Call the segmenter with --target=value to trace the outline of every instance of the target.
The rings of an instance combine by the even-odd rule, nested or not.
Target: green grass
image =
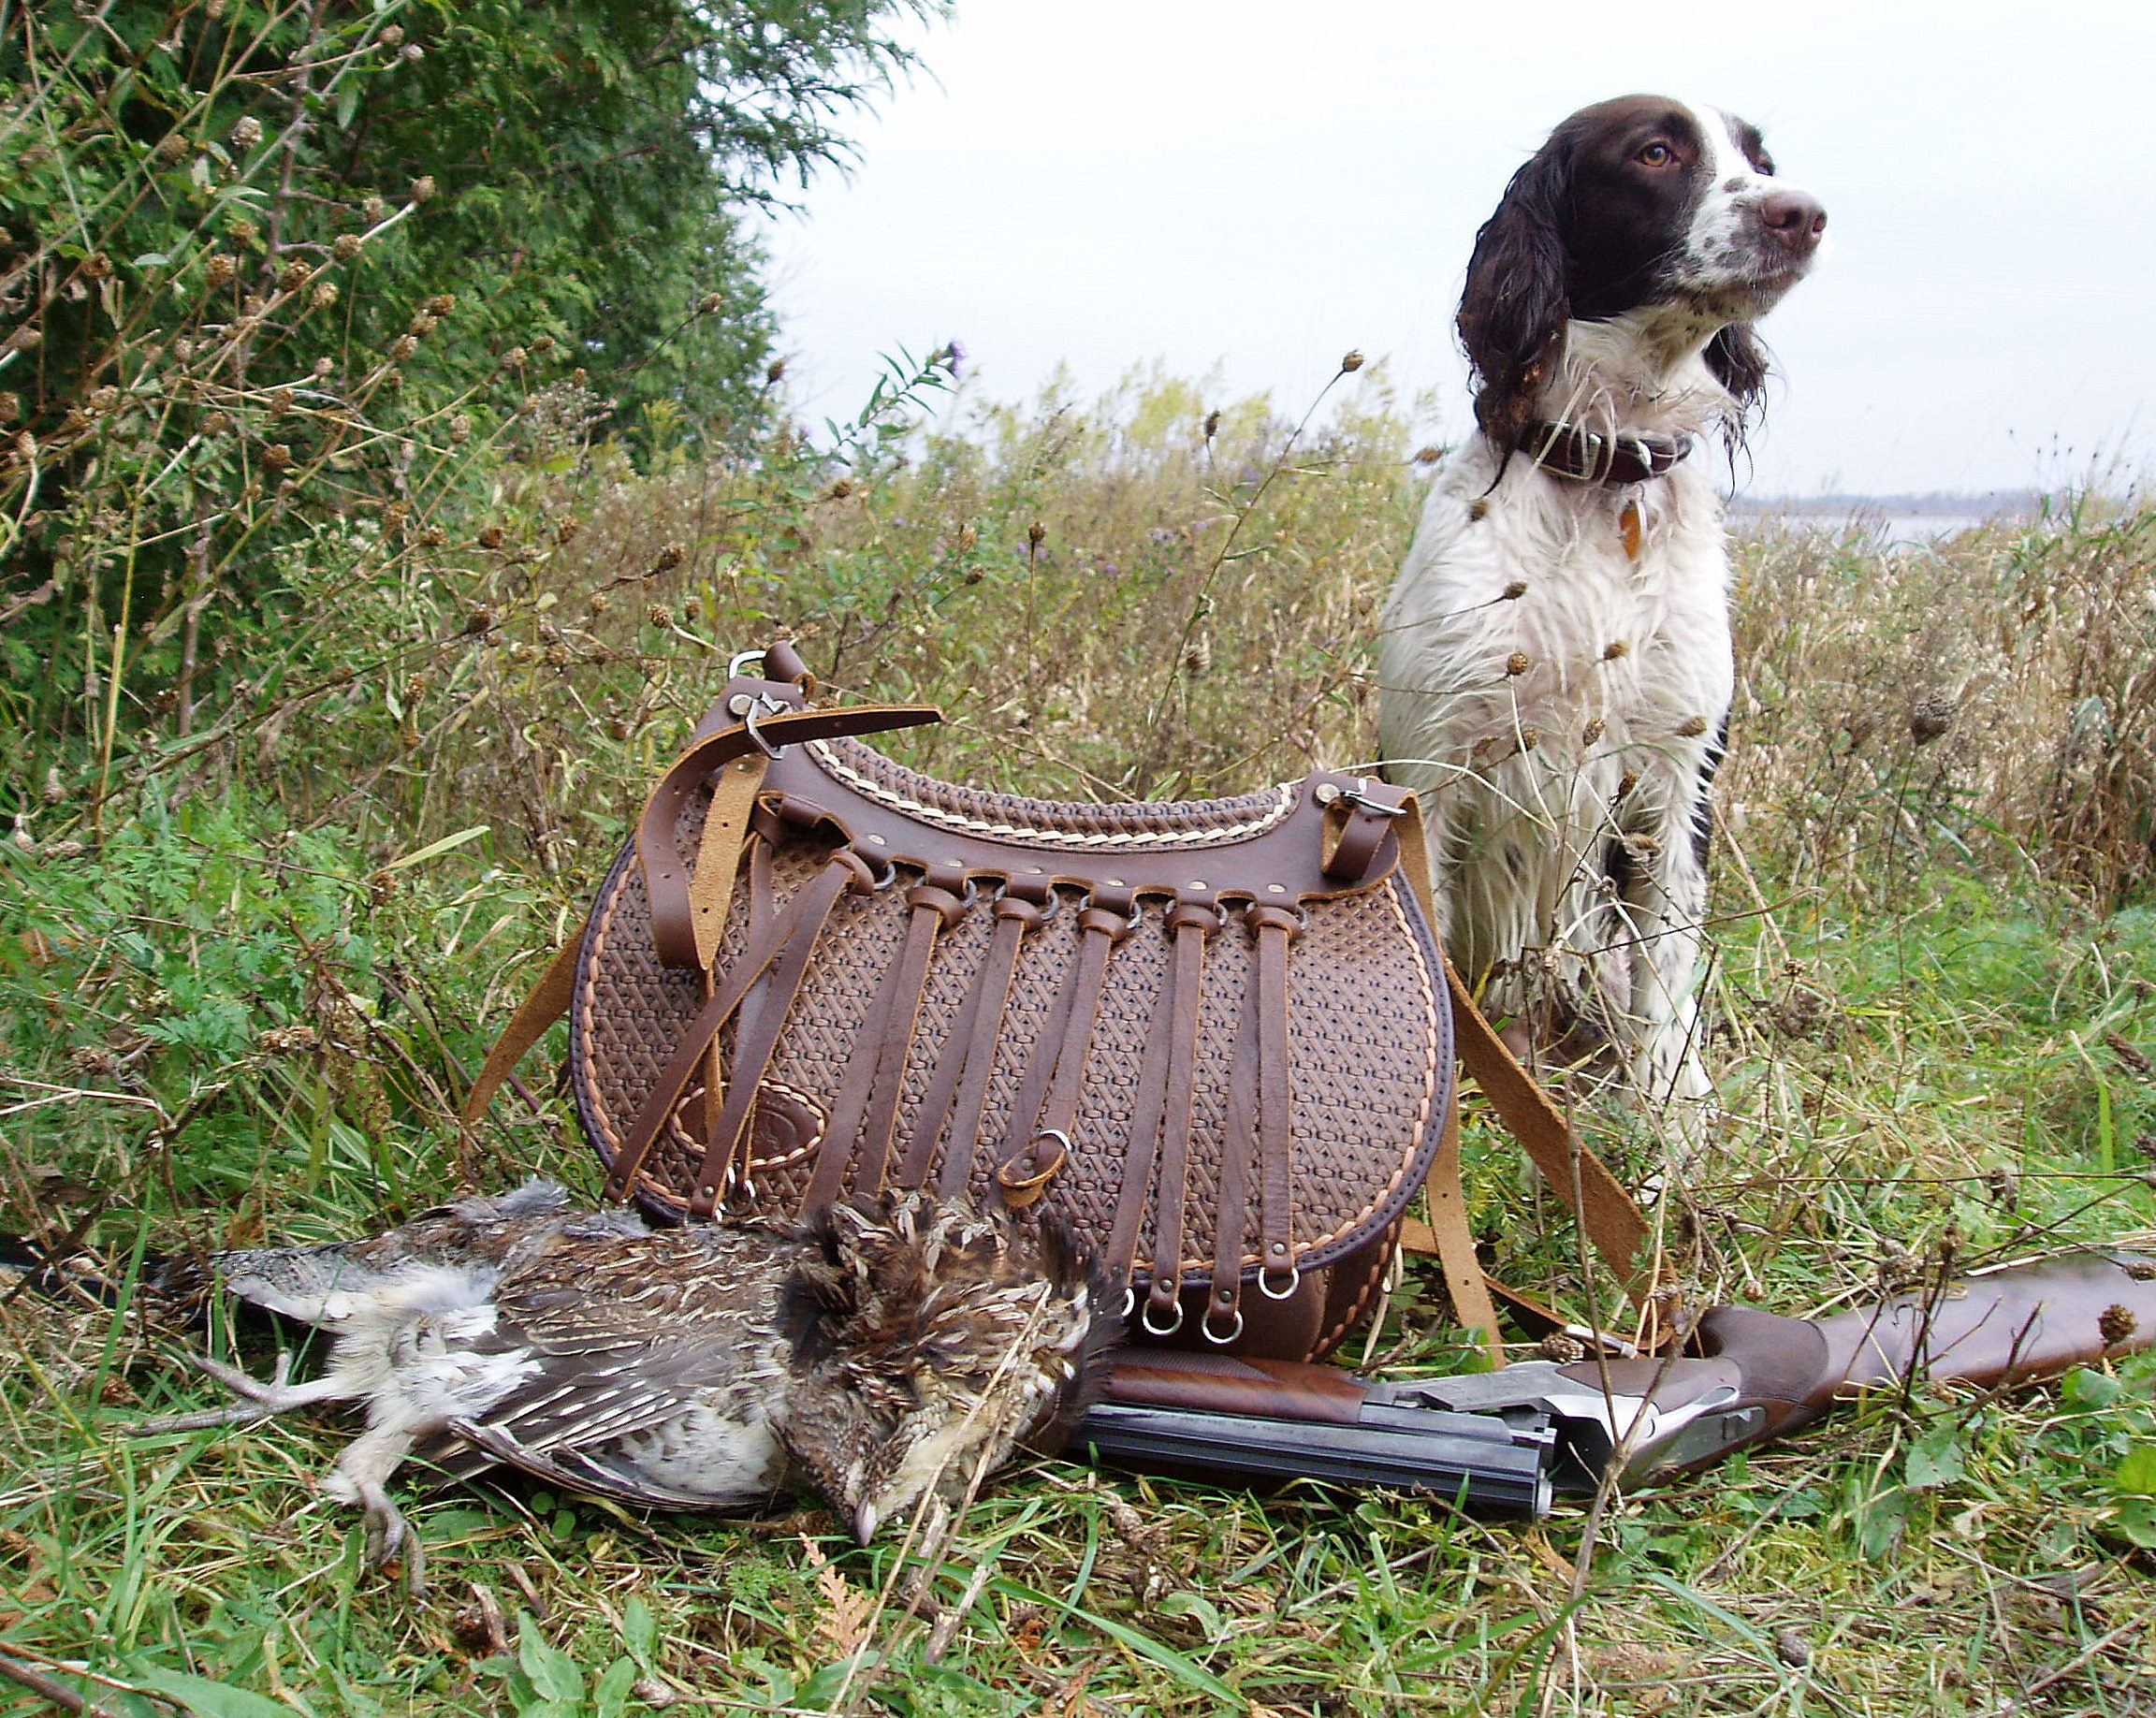
[[[593,1169],[544,1079],[463,1141],[454,1099],[619,842],[637,796],[740,649],[786,622],[846,691],[943,701],[954,720],[911,743],[915,762],[1042,794],[1228,793],[1374,751],[1367,657],[1377,607],[1412,524],[1411,464],[1381,378],[1338,386],[1342,415],[1301,435],[1258,405],[1208,413],[1195,389],[1153,377],[1097,410],[974,408],[964,434],[910,443],[860,431],[847,469],[780,450],[754,468],[554,459],[500,469],[488,518],[424,538],[326,533],[294,581],[303,622],[261,639],[258,668],[180,746],[145,720],[96,798],[97,760],[12,783],[22,838],[0,847],[0,1221],[86,1242],[123,1273],[141,1250],[358,1233],[459,1188],[548,1171],[591,1190]],[[403,1492],[436,1587],[421,1606],[361,1564],[357,1523],[311,1489],[350,1428],[331,1414],[249,1430],[124,1437],[128,1422],[214,1393],[171,1358],[200,1334],[21,1296],[0,1309],[0,1650],[117,1711],[605,1714],[672,1696],[684,1710],[952,1713],[2110,1713],[2156,1711],[2156,1362],[2145,1358],[2011,1400],[1924,1390],[1612,1508],[1498,1527],[1403,1497],[1247,1493],[1042,1464],[1012,1473],[973,1507],[940,1570],[912,1568],[899,1541],[861,1551],[818,1509],[759,1523],[634,1514],[517,1484]],[[1738,744],[1727,771],[1710,997],[1726,1125],[1716,1149],[1671,1186],[1667,1239],[1689,1293],[1801,1313],[1890,1284],[1948,1248],[1965,1263],[2156,1228],[2156,927],[2135,847],[2134,661],[2149,647],[2149,518],[2076,505],[2041,531],[1997,531],[1890,561],[1852,543],[1768,542],[1745,548]],[[1502,1272],[1579,1306],[1589,1301],[1567,1227],[1499,1134],[1470,1128],[1470,1198]],[[1425,1368],[1454,1350],[1435,1286],[1413,1267],[1366,1348],[1376,1365]],[[1636,1173],[1668,1166],[1652,1127],[1597,1114],[1595,1139]],[[1907,708],[1932,691],[1956,701],[1950,731],[1917,742]],[[262,1367],[259,1332],[210,1333]],[[39,1705],[0,1683],[0,1714]]]

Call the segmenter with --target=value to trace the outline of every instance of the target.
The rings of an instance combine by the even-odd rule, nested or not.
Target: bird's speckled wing
[[[539,1363],[532,1376],[473,1420],[455,1423],[461,1449],[445,1440],[416,1453],[454,1475],[469,1474],[499,1460],[562,1484],[634,1500],[679,1505],[750,1501],[768,1490],[773,1447],[764,1425],[782,1389],[776,1312],[781,1284],[798,1255],[798,1244],[780,1231],[700,1227],[590,1242],[569,1235],[504,1275],[496,1291],[496,1342],[519,1347]],[[690,1417],[697,1421],[691,1437],[670,1441],[667,1429]]]

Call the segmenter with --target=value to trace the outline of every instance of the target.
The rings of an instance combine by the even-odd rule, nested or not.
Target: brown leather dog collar
[[[1537,420],[1525,425],[1515,446],[1541,468],[1574,481],[1617,486],[1637,483],[1662,476],[1689,455],[1694,445],[1692,438],[1596,432],[1557,421]]]

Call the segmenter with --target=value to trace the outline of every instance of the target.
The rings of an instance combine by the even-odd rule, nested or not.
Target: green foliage
[[[93,7],[42,0],[0,12],[0,701],[70,778],[93,756],[100,786],[113,752],[148,729],[182,738],[235,678],[228,652],[313,619],[295,588],[298,564],[321,555],[348,571],[409,532],[468,535],[490,491],[489,443],[544,463],[607,419],[632,431],[648,417],[715,447],[750,443],[763,423],[770,325],[744,213],[844,149],[837,126],[905,60],[884,25],[916,0],[603,0],[575,7],[349,0],[117,0]]]

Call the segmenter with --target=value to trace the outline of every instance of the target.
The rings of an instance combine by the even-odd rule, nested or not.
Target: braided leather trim
[[[1012,795],[998,795],[943,782],[905,768],[856,741],[814,741],[807,746],[822,768],[859,793],[927,824],[990,838],[1073,850],[1171,850],[1225,845],[1264,833],[1284,822],[1295,807],[1301,783],[1286,783],[1238,798],[1120,806],[1037,801]],[[1125,827],[1070,827],[1087,823]]]

